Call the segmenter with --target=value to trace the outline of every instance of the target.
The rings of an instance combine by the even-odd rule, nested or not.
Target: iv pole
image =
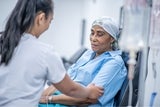
[[[144,100],[145,84],[147,67],[148,59],[148,51],[149,47],[148,49],[149,36],[150,30],[149,31],[150,27],[151,9],[152,5],[152,4],[151,0],[148,0],[147,2],[149,9],[148,7],[148,12],[147,16],[149,17],[147,17],[149,21],[146,21],[146,26],[144,26],[144,29],[146,29],[144,33],[145,36],[146,34],[146,38],[144,38],[145,40],[143,41],[146,41],[146,44],[142,51],[141,60],[141,64],[140,73],[139,77],[140,76],[139,80],[139,84],[138,99],[138,107],[143,107],[144,105]]]
[[[124,13],[125,17],[124,18],[124,24],[123,28],[122,33],[119,44],[121,49],[129,52],[129,59],[128,63],[129,67],[128,71],[129,87],[129,95],[128,106],[131,107],[132,105],[132,100],[133,86],[132,81],[134,77],[134,72],[136,61],[136,55],[139,50],[141,50],[142,54],[141,59],[141,64],[142,66],[140,68],[139,89],[138,104],[139,106],[143,106],[144,94],[144,90],[146,71],[147,63],[148,41],[149,31],[150,9],[146,2],[146,0],[126,0],[124,7]]]

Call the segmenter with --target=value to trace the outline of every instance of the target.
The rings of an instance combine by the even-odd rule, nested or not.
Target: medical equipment
[[[154,81],[153,85],[154,83],[153,92],[151,93],[150,102],[150,107],[153,107],[156,96],[158,94],[156,90],[157,76],[157,63],[156,59],[159,53],[160,49],[160,29],[159,31],[160,27],[160,1],[158,0],[153,0],[153,5],[151,15],[151,25],[150,38],[149,45],[152,50],[153,54],[152,55],[152,63],[151,67],[152,65],[153,77]]]
[[[153,4],[151,16],[151,26],[150,39],[149,44],[151,48],[154,48],[159,49],[160,47],[160,1],[158,0],[153,0]]]
[[[153,90],[151,94],[150,101],[150,102],[149,106],[152,107],[153,107],[154,103],[157,93],[156,89],[157,79],[157,65],[156,61],[157,63],[156,58],[158,57],[159,51],[159,50],[152,49],[153,53],[152,54],[152,62],[151,60],[152,63],[151,68],[152,66],[153,76]]]
[[[2,46],[0,46],[0,62],[1,60],[1,54]],[[0,32],[0,36],[1,38],[1,34],[4,32]],[[1,42],[1,41],[0,40],[0,42]]]
[[[146,29],[149,24],[147,23],[149,18],[148,19],[149,15],[148,14],[149,10],[147,4],[148,3],[144,0],[125,0],[124,7],[123,6],[124,15],[124,19],[123,24],[122,33],[120,37],[119,45],[122,50],[129,52],[128,69],[129,89],[129,95],[128,106],[132,106],[132,101],[133,85],[132,81],[134,77],[134,71],[136,62],[137,52],[143,49],[147,44],[147,42],[145,38],[147,38],[147,34]]]

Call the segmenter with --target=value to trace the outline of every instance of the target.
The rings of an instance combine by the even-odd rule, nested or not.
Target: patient
[[[86,105],[89,107],[112,107],[114,103],[114,98],[117,93],[120,89],[125,78],[127,74],[127,71],[123,60],[121,56],[122,52],[118,49],[117,43],[119,34],[119,29],[115,22],[111,18],[105,17],[101,17],[103,18],[96,19],[92,24],[90,37],[91,49],[93,50],[88,50],[80,57],[76,63],[71,66],[68,70],[68,73],[71,78],[71,79],[75,81],[83,86],[87,86],[88,84],[93,83],[98,86],[102,86],[104,89],[104,94],[98,99],[87,99],[73,98],[65,95],[60,92],[53,87],[55,86],[51,86],[44,91],[42,95],[42,97],[40,101],[39,107],[46,107],[47,102],[48,104],[49,102],[48,107],[66,107],[74,105],[75,106],[81,106]],[[49,97],[49,101],[44,100],[47,97]]]

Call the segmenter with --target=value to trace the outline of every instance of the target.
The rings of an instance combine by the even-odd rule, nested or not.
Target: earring
[[[111,49],[113,50],[114,45],[112,41],[110,44]]]
[[[118,48],[118,43],[115,41],[111,43],[111,46],[112,50],[117,50]]]

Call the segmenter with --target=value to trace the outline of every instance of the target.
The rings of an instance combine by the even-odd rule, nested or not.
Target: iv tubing
[[[129,95],[128,106],[132,107],[131,106],[132,104],[132,100],[133,88],[133,81],[131,80],[129,80]]]
[[[132,81],[134,77],[134,70],[136,62],[136,54],[137,52],[132,50],[132,51],[129,52],[129,58],[130,58],[128,62],[129,65],[128,72],[129,86],[129,94],[128,107],[131,107],[132,106],[132,102],[133,88],[133,81]]]

